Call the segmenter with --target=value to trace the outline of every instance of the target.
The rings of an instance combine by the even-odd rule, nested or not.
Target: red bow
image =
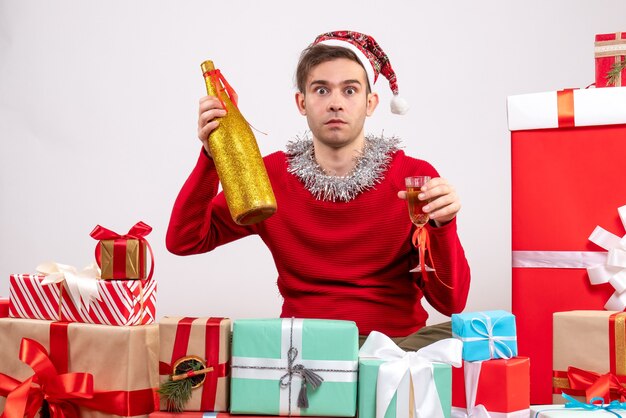
[[[595,397],[599,397],[604,398],[605,402],[616,400],[619,395],[620,402],[624,402],[626,398],[626,390],[620,381],[619,377],[612,373],[608,373],[601,375],[598,373],[573,367],[569,367],[567,372],[570,388],[576,390],[584,390],[587,401],[588,402]]]
[[[140,242],[145,243],[150,253],[151,263],[150,271],[146,279],[149,280],[153,276],[154,261],[153,253],[150,245],[144,237],[152,231],[152,227],[141,221],[139,221],[124,235],[119,234],[102,226],[98,225],[94,228],[90,234],[94,239],[101,240],[133,239],[136,239]],[[98,265],[101,266],[101,250],[100,245],[96,245],[95,255]]]
[[[34,375],[22,382],[0,373],[0,395],[7,398],[2,418],[34,418],[39,411],[45,399],[48,403],[51,417],[56,418],[80,418],[78,407],[85,407],[108,414],[127,416],[143,415],[151,413],[159,407],[157,393],[151,388],[132,391],[110,391],[98,392],[94,391],[93,376],[88,373],[71,373],[59,374],[52,362],[46,349],[39,342],[23,337],[20,347],[19,358],[33,369]]]
[[[222,74],[220,70],[216,69],[217,70],[208,71],[205,75],[206,78],[207,74],[210,78],[217,91],[217,96],[221,103],[224,110],[226,110],[226,106],[223,100],[222,96],[222,92],[226,91],[231,101],[237,108],[238,96],[234,89],[230,85]],[[219,87],[223,85],[223,89]]]
[[[419,248],[420,265],[422,276],[424,283],[428,282],[428,277],[425,265],[426,256],[429,256],[430,264],[434,267],[434,263],[432,258],[432,254],[430,242],[430,236],[425,225],[416,229],[412,237],[412,242],[415,248]],[[452,287],[442,281],[438,276],[436,271],[433,272],[440,283],[449,289],[454,289]]]
[[[20,360],[30,366],[35,373],[22,383],[4,374],[0,374],[0,394],[7,397],[3,418],[34,418],[46,399],[50,409],[50,415],[56,418],[79,418],[77,400],[93,398],[93,376],[88,373],[71,373],[59,374],[50,359],[47,352],[43,346],[34,340],[24,338],[21,342],[19,354]]]

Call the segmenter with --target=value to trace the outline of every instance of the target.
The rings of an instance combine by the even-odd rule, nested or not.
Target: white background
[[[304,132],[307,124],[294,105],[293,73],[300,52],[322,31],[350,29],[372,34],[390,57],[398,76],[401,94],[411,103],[410,113],[399,118],[388,111],[390,93],[384,78],[376,84],[382,104],[366,124],[368,132],[401,136],[407,154],[430,161],[456,187],[464,205],[459,217],[459,231],[473,274],[467,310],[510,309],[510,152],[505,100],[508,95],[586,86],[594,81],[593,35],[626,30],[626,0],[422,1],[155,1],[46,1],[0,0],[0,294],[8,295],[8,274],[33,272],[38,262],[53,260],[82,267],[92,261],[95,242],[88,234],[97,223],[121,233],[141,219],[155,228],[149,238],[156,255],[155,277],[158,281],[158,315],[276,317],[282,302],[275,285],[276,271],[269,253],[258,237],[250,237],[202,255],[181,258],[166,252],[164,238],[173,201],[195,162],[201,146],[196,136],[197,100],[206,93],[199,63],[212,58],[240,95],[240,110],[255,127],[269,135],[256,135],[263,155],[283,148],[288,139]],[[436,314],[431,323],[445,319]]]

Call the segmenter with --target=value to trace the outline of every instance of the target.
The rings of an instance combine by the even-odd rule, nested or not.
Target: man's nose
[[[343,104],[341,96],[335,93],[331,95],[329,102],[329,110],[333,112],[335,112],[339,111],[343,109]]]

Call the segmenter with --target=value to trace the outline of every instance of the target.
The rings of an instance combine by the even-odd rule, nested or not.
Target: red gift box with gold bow
[[[596,87],[626,86],[626,32],[618,32],[607,34],[598,34],[595,38],[595,47],[594,51],[595,59],[595,65]],[[612,80],[610,77],[611,72],[614,72]]]
[[[517,319],[518,353],[531,359],[531,404],[552,404],[552,313],[577,309],[602,309],[614,291],[610,284],[591,285],[586,269],[603,262],[608,252],[588,239],[598,224],[619,237],[626,234],[617,209],[626,204],[626,185],[622,173],[626,151],[626,87],[617,88],[568,90],[512,96],[508,98],[508,120],[511,133],[512,193],[512,310]]]
[[[139,327],[106,327],[98,325],[8,318],[1,318],[0,323],[0,405],[0,412],[4,412],[4,417],[23,417],[34,418],[43,406],[48,407],[53,418],[100,418],[104,416],[125,417],[145,417],[159,407],[156,392],[158,385],[158,325],[150,325]]]
[[[211,317],[198,318],[184,317],[165,317],[159,322],[160,338],[160,366],[161,382],[169,379],[174,375],[184,374],[184,368],[178,369],[182,362],[192,358],[202,363],[202,368],[207,372],[194,381],[191,397],[185,405],[184,411],[227,411],[229,407],[231,336],[231,320],[227,318]],[[161,410],[169,409],[166,399],[161,396]]]

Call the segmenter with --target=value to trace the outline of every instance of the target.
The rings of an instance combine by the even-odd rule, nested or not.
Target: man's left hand
[[[427,200],[430,202],[423,207],[423,211],[428,214],[430,219],[434,221],[437,226],[441,226],[451,221],[459,211],[461,207],[460,201],[453,186],[448,183],[447,180],[438,177],[430,180],[421,188],[422,192],[417,196],[421,200]],[[401,191],[397,193],[399,198],[406,200],[406,191]]]

